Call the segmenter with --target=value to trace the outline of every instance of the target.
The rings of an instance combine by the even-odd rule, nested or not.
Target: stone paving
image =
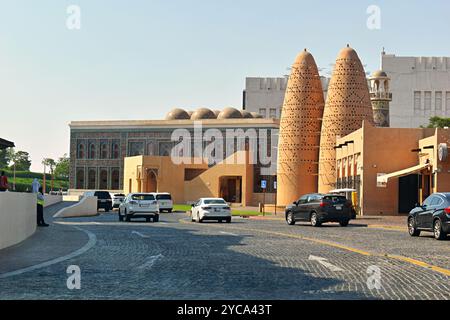
[[[59,220],[45,231],[61,238],[59,242],[41,243],[47,247],[49,252],[57,252],[67,258],[38,269],[2,278],[5,273],[0,270],[0,299],[249,299],[450,299],[450,277],[444,273],[450,269],[449,256],[450,241],[438,242],[429,237],[411,238],[407,233],[391,230],[372,229],[354,225],[345,229],[333,224],[317,229],[304,224],[289,226],[282,221],[264,221],[235,218],[231,224],[205,223],[201,224],[191,223],[186,214],[178,213],[161,215],[161,223],[118,222],[117,215],[110,213],[91,218]],[[69,265],[78,265],[81,270],[81,290],[68,290],[66,283],[68,276],[66,270]],[[23,244],[8,250],[9,261],[0,251],[0,260],[4,265],[27,266],[16,261],[22,259]],[[413,263],[392,258],[384,254],[399,255],[439,267],[438,271]],[[367,270],[380,270],[378,290],[371,285],[378,283]],[[73,252],[84,247],[88,250],[70,258],[67,249],[71,243]],[[71,241],[65,241],[65,236],[60,233],[64,229]],[[48,257],[48,261],[56,261],[53,255]],[[68,231],[78,234],[78,238],[73,237]],[[64,243],[65,250],[58,248]]]

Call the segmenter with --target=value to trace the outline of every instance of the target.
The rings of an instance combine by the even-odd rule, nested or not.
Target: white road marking
[[[239,235],[233,233],[221,231],[219,232],[226,235],[237,236]]]
[[[87,230],[82,229],[78,227],[73,227],[87,234],[90,240],[81,248],[67,255],[39,264],[25,268],[16,270],[11,272],[0,274],[0,279],[2,279],[22,274],[32,271],[50,266],[76,257],[83,254],[96,245],[97,239],[95,235],[91,232]]]
[[[136,231],[132,231],[132,234],[135,234],[142,238],[149,238],[149,236],[148,236]]]
[[[159,255],[149,257],[145,263],[138,267],[139,271],[140,270],[150,269],[158,259],[163,258],[163,255],[161,254],[157,254]]]
[[[308,260],[315,261],[319,263],[327,268],[333,272],[344,271],[344,270],[328,262],[326,258],[319,257],[311,255],[310,255],[308,259]]]

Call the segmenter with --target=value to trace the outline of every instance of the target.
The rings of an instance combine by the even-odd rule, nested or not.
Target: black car
[[[329,194],[308,194],[303,196],[297,201],[286,207],[285,214],[287,223],[290,225],[294,225],[298,221],[309,221],[313,227],[319,227],[322,223],[331,222],[338,222],[343,227],[347,226],[354,215],[354,210],[351,201],[347,200],[345,196]]]
[[[435,193],[428,197],[421,206],[417,205],[409,214],[408,219],[408,228],[410,236],[416,237],[420,235],[421,231],[429,231],[434,233],[434,237],[439,240],[444,240],[450,232],[450,193]]]
[[[93,196],[97,197],[97,210],[102,209],[106,210],[105,211],[105,212],[109,212],[113,208],[112,199],[110,193],[106,191],[88,191],[90,192],[86,192],[84,196]]]

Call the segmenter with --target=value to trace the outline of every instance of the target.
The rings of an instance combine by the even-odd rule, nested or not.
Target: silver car
[[[153,221],[154,222],[159,222],[159,208],[156,200],[153,194],[147,193],[129,193],[119,207],[119,222],[124,220],[128,222],[132,219],[137,218],[145,218],[147,222]]]

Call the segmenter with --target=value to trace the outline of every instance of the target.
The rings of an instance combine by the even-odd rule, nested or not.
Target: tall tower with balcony
[[[390,92],[389,85],[390,79],[384,71],[378,70],[373,73],[369,78],[370,97],[372,105],[375,125],[378,127],[390,127],[389,111],[390,103],[392,100],[392,93]]]

